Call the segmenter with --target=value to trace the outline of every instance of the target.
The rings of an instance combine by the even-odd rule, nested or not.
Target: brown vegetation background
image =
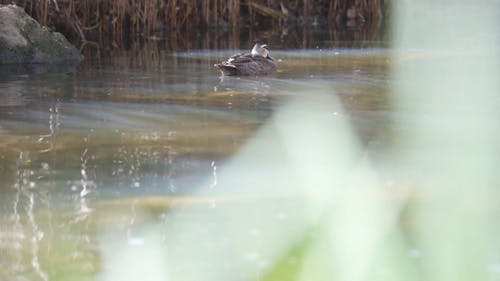
[[[71,38],[80,38],[84,43],[89,38],[110,37],[117,41],[124,36],[135,35],[156,36],[168,33],[188,30],[192,28],[217,29],[233,30],[242,27],[254,27],[261,28],[272,26],[285,26],[291,24],[299,24],[303,26],[313,26],[322,25],[332,28],[380,25],[384,7],[384,0],[284,0],[280,1],[268,0],[106,0],[0,0],[4,4],[14,3],[24,8],[28,13],[42,24],[61,32]]]

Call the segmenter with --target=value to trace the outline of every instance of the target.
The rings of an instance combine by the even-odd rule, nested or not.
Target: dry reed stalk
[[[218,0],[212,0],[212,7],[210,11],[211,19],[210,18],[208,26],[215,25],[217,25],[218,18],[217,17]]]
[[[167,16],[169,19],[169,28],[172,29],[177,29],[177,9],[178,1],[176,0],[170,0],[172,1],[167,1],[167,12],[168,10]]]
[[[190,18],[195,18],[195,16],[193,16],[193,11],[194,7],[190,5],[189,4],[186,8],[186,11],[185,16],[182,21],[181,24],[183,26],[188,24]]]
[[[252,5],[250,4],[254,1],[250,0],[247,0],[246,3],[245,3],[248,10],[248,16],[250,24],[253,26],[255,25],[255,12]]]
[[[112,2],[111,6],[116,10],[115,18],[113,18],[113,38],[115,42],[122,42],[123,40],[124,31],[125,23],[129,18],[128,16],[130,11],[132,11],[132,7],[130,2],[126,0],[117,0],[113,1],[111,0],[107,0]],[[138,13],[134,13],[136,16],[140,16],[140,9]],[[131,31],[134,32],[133,28]]]
[[[202,1],[203,19],[205,25],[208,26],[210,25],[210,0],[205,0],[207,1]]]
[[[40,14],[41,20],[41,24],[46,26],[49,25],[49,20],[48,22],[49,15],[48,17],[49,9],[49,0],[42,0],[41,2],[40,0],[41,12],[41,16]]]
[[[312,11],[311,5],[311,1],[309,0],[303,0],[303,10],[302,14],[304,18],[309,18],[311,15],[311,9]]]
[[[158,30],[161,26],[161,18],[158,13],[159,12],[161,11],[161,5],[162,7],[161,1],[157,0],[159,1],[154,1],[154,5],[151,7],[150,8],[150,14],[154,15],[152,23],[150,27],[150,34],[154,33],[153,32]]]
[[[230,7],[229,11],[231,16],[230,17],[231,25],[233,26],[237,26],[239,25],[240,17],[240,0],[231,0],[230,3]]]

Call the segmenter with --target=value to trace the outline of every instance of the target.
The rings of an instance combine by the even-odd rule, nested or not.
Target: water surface
[[[81,65],[45,68],[37,66],[5,71],[0,81],[0,253],[0,279],[13,280],[73,280],[95,280],[101,278],[110,258],[102,241],[114,240],[121,247],[140,247],[152,238],[140,230],[144,223],[152,221],[168,227],[170,210],[180,208],[200,208],[220,218],[227,216],[226,211],[217,209],[220,205],[243,206],[255,204],[253,196],[223,196],[216,192],[218,185],[230,183],[235,190],[257,178],[244,176],[254,166],[244,165],[235,169],[230,163],[273,117],[277,110],[294,98],[325,95],[339,101],[340,107],[332,106],[329,114],[350,124],[363,149],[373,158],[382,153],[388,144],[390,117],[388,66],[388,50],[379,47],[359,49],[332,48],[276,50],[271,54],[278,59],[278,74],[266,77],[222,77],[212,65],[239,50],[141,51],[118,52],[112,56],[87,58]],[[241,231],[257,238],[267,236],[260,216],[268,216],[283,228],[295,229],[294,218],[302,217],[300,200],[284,189],[280,198],[258,199],[263,213],[240,218],[247,224]],[[196,215],[184,217],[181,233],[202,240],[221,226],[217,222],[200,220]],[[269,266],[264,255],[250,249],[245,253],[238,253],[245,261],[263,269]],[[192,241],[182,235],[167,243],[171,254],[181,260],[184,247]],[[256,158],[272,164],[281,149],[266,141],[262,145],[261,152],[271,150]],[[220,241],[204,250],[215,251],[231,248],[231,244]],[[224,169],[233,171],[237,181],[222,180],[219,176]],[[227,267],[238,277],[238,264],[229,254]],[[289,182],[278,184],[268,181],[269,189],[282,190],[277,186],[293,184],[292,176]],[[188,279],[192,271],[189,266],[175,271]],[[203,261],[192,261],[192,268],[205,268]],[[273,165],[287,167],[286,160]],[[289,197],[288,204],[281,199]]]
[[[151,38],[133,43],[124,50],[113,47],[95,49],[91,43],[84,51],[88,58],[77,66],[32,66],[0,68],[0,280],[457,280],[499,280],[500,257],[498,225],[499,147],[500,141],[498,79],[498,7],[489,1],[465,4],[410,1],[391,6],[391,47],[382,41],[376,25],[372,34],[362,28],[344,32],[305,27],[294,33],[280,25],[281,34],[230,31],[231,41],[210,33],[171,34],[173,38]],[[272,56],[278,60],[278,73],[267,77],[222,78],[212,65],[264,38],[271,38]]]

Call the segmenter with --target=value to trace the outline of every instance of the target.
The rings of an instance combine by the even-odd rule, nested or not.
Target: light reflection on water
[[[139,64],[133,57],[110,58],[65,71],[41,70],[12,73],[1,79],[0,137],[0,253],[0,279],[23,277],[34,280],[63,280],[70,275],[74,281],[93,279],[100,270],[101,254],[98,250],[97,234],[107,227],[117,232],[115,239],[124,239],[132,246],[148,242],[134,233],[134,228],[145,221],[161,219],[165,211],[175,206],[201,206],[209,212],[217,212],[216,206],[225,202],[219,198],[210,198],[210,190],[218,188],[218,171],[225,168],[225,161],[239,150],[273,114],[274,109],[299,93],[290,90],[305,85],[327,84],[333,89],[347,109],[344,113],[331,112],[351,119],[363,142],[384,143],[383,136],[387,121],[387,76],[386,53],[376,50],[301,51],[278,51],[272,54],[281,60],[278,73],[272,77],[254,78],[220,78],[212,63],[225,58],[230,52],[167,53],[146,65]],[[174,252],[181,254],[183,243],[189,243],[191,236],[216,231],[217,224],[201,224],[199,218],[187,219],[186,233],[191,233],[189,237],[176,237]],[[271,208],[276,221],[286,227],[288,219],[298,215],[285,206]],[[257,252],[250,249],[240,257],[263,268],[270,263]],[[258,226],[259,215],[254,216],[254,226],[240,230],[251,236],[265,236],[265,231]],[[207,189],[206,198],[185,198],[195,187]],[[223,235],[219,244],[206,243],[207,252],[225,244]],[[190,269],[179,269],[186,275]]]

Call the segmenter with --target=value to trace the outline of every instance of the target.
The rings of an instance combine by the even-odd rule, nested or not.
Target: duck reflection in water
[[[250,53],[241,53],[233,55],[226,61],[213,65],[220,69],[222,76],[255,76],[272,74],[276,72],[276,67],[275,60],[270,55],[270,51],[267,45],[256,43]]]

